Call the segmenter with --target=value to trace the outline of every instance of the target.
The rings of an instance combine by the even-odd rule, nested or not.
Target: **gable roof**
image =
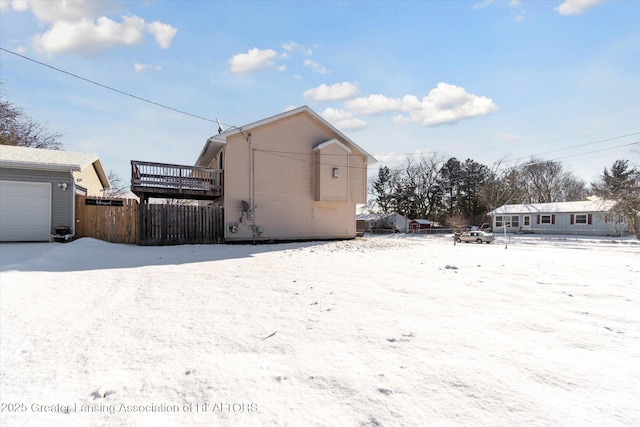
[[[378,162],[375,158],[360,147],[326,120],[307,106],[303,106],[239,127],[230,128],[223,132],[208,139],[195,164],[200,165],[208,164],[214,158],[225,143],[227,138],[233,135],[240,133],[248,132],[252,129],[304,112],[308,114],[333,132],[338,135],[341,140],[346,142],[357,151],[365,156],[367,165],[371,165]]]
[[[397,213],[384,214],[374,213],[368,213],[366,214],[357,214],[356,217],[357,220],[374,221],[383,220],[388,221],[392,220],[394,221],[401,220],[408,221],[409,219]]]
[[[96,154],[34,148],[4,145],[0,145],[0,166],[5,167],[25,169],[59,171],[81,171],[88,167],[93,165],[104,187],[109,189],[109,182],[98,155]]]
[[[553,213],[597,212],[604,212],[608,211],[616,205],[615,201],[598,199],[592,200],[549,203],[517,204],[504,205],[488,213],[489,215],[512,214],[530,214]]]
[[[414,219],[410,221],[413,222],[415,222],[419,224],[427,225],[432,224],[432,221],[424,219]]]

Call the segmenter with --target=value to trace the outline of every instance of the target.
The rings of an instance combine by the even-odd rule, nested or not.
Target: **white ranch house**
[[[623,216],[611,213],[611,209],[616,205],[614,201],[593,198],[585,201],[580,201],[549,203],[515,204],[504,205],[488,213],[493,219],[493,228],[495,233],[506,227],[506,232],[519,233],[555,234],[574,235],[599,235],[603,236],[627,234],[629,230],[628,224]]]

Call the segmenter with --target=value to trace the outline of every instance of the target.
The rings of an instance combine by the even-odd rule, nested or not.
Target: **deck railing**
[[[131,180],[132,190],[143,192],[147,190],[163,190],[174,191],[178,193],[189,192],[200,192],[221,195],[223,186],[223,170],[201,167],[139,161],[131,160]]]

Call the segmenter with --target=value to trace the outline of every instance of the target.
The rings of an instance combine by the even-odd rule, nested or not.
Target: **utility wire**
[[[81,76],[20,54],[0,46],[0,50],[37,64],[92,84],[135,99],[172,111],[195,118],[220,125],[223,124],[229,128],[227,130],[235,128],[239,129],[243,136],[242,129],[235,126],[222,123],[215,119],[211,119],[171,107],[112,87]],[[587,143],[543,153],[536,155],[542,155],[585,146],[630,136],[638,135],[639,133],[633,133],[625,135]],[[554,160],[558,160],[570,157],[574,157],[626,146],[639,144],[635,143],[620,145],[615,147],[562,157]],[[378,153],[377,156],[394,155],[402,155],[409,156],[417,153]],[[277,152],[282,157],[288,157],[281,154],[303,154],[301,153],[268,151],[264,151],[277,156]],[[432,154],[446,154],[446,152],[436,151],[431,151]],[[637,103],[633,103],[619,108],[625,108],[630,105],[634,105]],[[520,160],[526,157],[521,157],[512,161]],[[465,151],[476,151],[474,149]],[[530,144],[520,144],[524,146]]]
[[[548,154],[556,153],[562,151],[583,147],[590,145],[606,142],[627,137],[631,136],[640,135],[640,132],[634,133],[610,138],[591,142],[558,149],[537,154],[533,156],[540,156]],[[525,157],[521,157],[511,160],[516,161],[524,159],[531,156],[526,156]],[[614,148],[623,147],[627,145],[633,145],[634,143],[623,145],[616,147],[611,147]],[[603,151],[608,149],[598,150],[599,151]],[[566,157],[572,157],[571,155]],[[593,152],[588,152],[587,154]]]
[[[70,72],[61,69],[14,52],[1,47],[0,50],[40,65],[68,75],[73,77],[95,85],[115,92],[168,110],[213,123],[220,124],[217,120],[204,117],[171,107],[163,104],[140,97],[97,82]],[[234,126],[224,124],[225,126],[232,127]]]

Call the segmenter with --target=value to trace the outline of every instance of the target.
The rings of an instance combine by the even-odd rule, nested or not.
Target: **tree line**
[[[470,159],[462,161],[454,157],[415,155],[408,157],[397,167],[380,166],[378,172],[369,179],[369,196],[368,210],[384,214],[397,213],[412,219],[427,219],[452,228],[457,228],[489,222],[488,212],[506,204],[545,203],[582,200],[591,194],[619,202],[615,209],[627,219],[635,235],[640,236],[638,217],[640,210],[640,172],[637,167],[630,166],[628,160],[617,160],[610,169],[605,168],[598,180],[588,184],[566,169],[561,162],[532,158],[521,165],[506,167],[501,160],[490,167]]]

